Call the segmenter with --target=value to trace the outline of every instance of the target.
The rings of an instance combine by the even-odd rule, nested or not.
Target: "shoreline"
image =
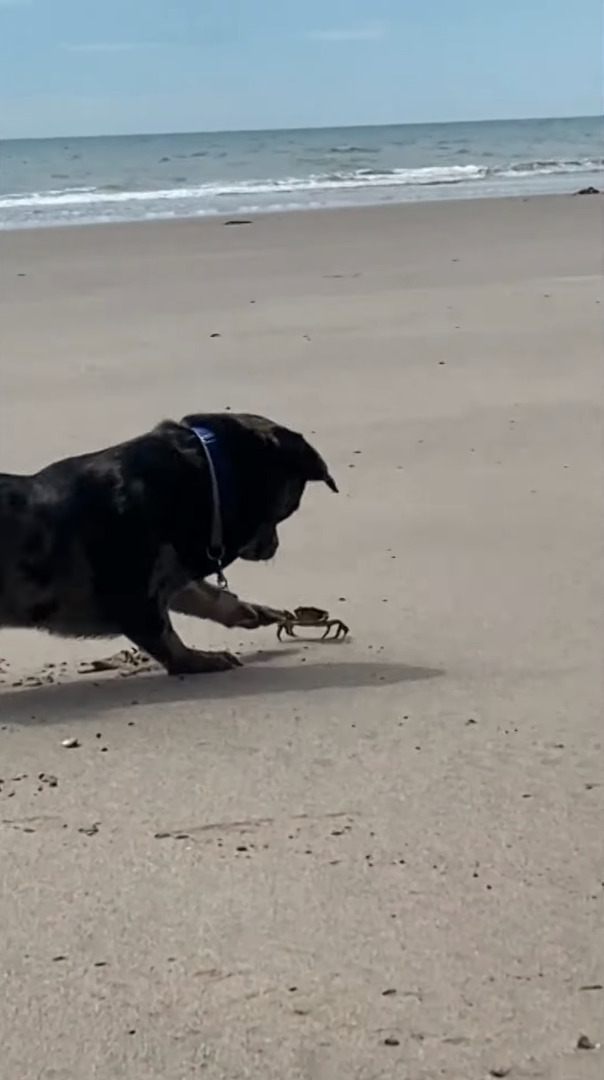
[[[439,194],[428,195],[418,198],[403,198],[387,200],[372,199],[338,203],[321,206],[309,205],[271,206],[237,210],[227,212],[209,211],[205,213],[185,213],[172,216],[160,214],[144,218],[126,217],[113,220],[53,221],[44,224],[28,223],[0,225],[0,236],[4,233],[95,227],[154,224],[161,222],[175,223],[184,221],[207,222],[243,216],[267,217],[332,212],[369,210],[468,203],[520,201],[580,196],[583,188],[595,187],[604,180],[600,172],[576,178],[571,186],[569,177],[558,178],[559,190],[551,189],[531,192],[528,188],[520,188],[508,193],[483,191],[466,188],[466,194],[454,193],[444,195],[440,193],[445,185],[438,186]],[[598,188],[597,195],[604,195],[604,189]],[[434,190],[427,186],[424,191]]]
[[[224,227],[234,220],[245,218],[246,222],[232,227],[241,229],[257,220],[280,221],[292,219],[353,215],[374,215],[431,214],[440,210],[444,213],[450,208],[491,206],[495,209],[520,203],[553,204],[571,199],[604,199],[604,189],[593,195],[583,195],[578,190],[571,192],[483,196],[468,198],[455,198],[332,206],[235,212],[230,214],[189,215],[130,220],[50,223],[42,225],[0,226],[0,245],[3,236],[56,234],[60,232],[105,231],[112,232],[125,229],[157,229],[192,227]]]

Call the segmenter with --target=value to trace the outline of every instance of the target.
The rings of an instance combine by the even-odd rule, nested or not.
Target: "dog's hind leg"
[[[186,647],[172,626],[168,614],[163,612],[156,599],[121,595],[113,601],[112,612],[122,633],[139,648],[161,664],[170,675],[178,675],[217,672],[240,666],[241,662],[229,652],[205,652]]]
[[[170,599],[169,606],[172,611],[199,618],[208,619],[228,628],[237,627],[251,630],[263,626],[273,625],[284,622],[290,613],[265,606],[242,601],[231,592],[216,587],[207,582],[203,581],[198,583],[191,583]]]

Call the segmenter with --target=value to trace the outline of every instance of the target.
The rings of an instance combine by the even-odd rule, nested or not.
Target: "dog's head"
[[[215,432],[220,441],[224,440],[229,454],[237,469],[238,479],[237,498],[247,527],[242,532],[248,532],[237,553],[238,557],[252,561],[265,561],[275,557],[279,544],[277,526],[298,510],[307,482],[323,482],[335,493],[338,489],[323,458],[302,435],[258,415],[228,413],[224,414],[185,417],[181,423],[191,426],[205,425]]]
[[[338,490],[325,462],[321,456],[301,434],[256,416],[245,416],[240,419],[262,439],[265,445],[267,473],[268,514],[249,543],[245,545],[239,553],[241,558],[253,561],[269,560],[276,554],[279,544],[277,526],[292,515],[299,507],[307,483],[313,481],[324,482],[334,493]]]

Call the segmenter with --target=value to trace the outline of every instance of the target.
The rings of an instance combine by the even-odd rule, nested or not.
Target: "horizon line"
[[[69,134],[25,136],[0,136],[0,143],[31,141],[57,141],[69,139],[124,139],[140,137],[173,137],[191,135],[223,135],[283,133],[340,130],[352,130],[401,127],[438,127],[462,125],[485,124],[527,123],[539,121],[590,120],[604,119],[601,113],[555,116],[530,116],[482,118],[459,120],[425,121],[399,121],[387,123],[380,123],[309,125],[282,127],[219,128],[200,130],[196,129],[132,131],[127,133]]]

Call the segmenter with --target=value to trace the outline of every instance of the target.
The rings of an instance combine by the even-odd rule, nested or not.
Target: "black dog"
[[[277,525],[297,510],[307,481],[322,481],[337,492],[324,460],[302,436],[259,416],[228,414],[189,415],[178,423],[166,421],[147,434],[109,449],[54,463],[33,476],[0,475],[0,626],[31,627],[70,637],[107,637],[124,635],[173,674],[224,670],[240,663],[229,653],[205,653],[185,647],[171,625],[170,610],[248,629],[279,622],[288,613],[245,602],[203,580],[240,557],[249,560],[271,560],[278,548]]]

